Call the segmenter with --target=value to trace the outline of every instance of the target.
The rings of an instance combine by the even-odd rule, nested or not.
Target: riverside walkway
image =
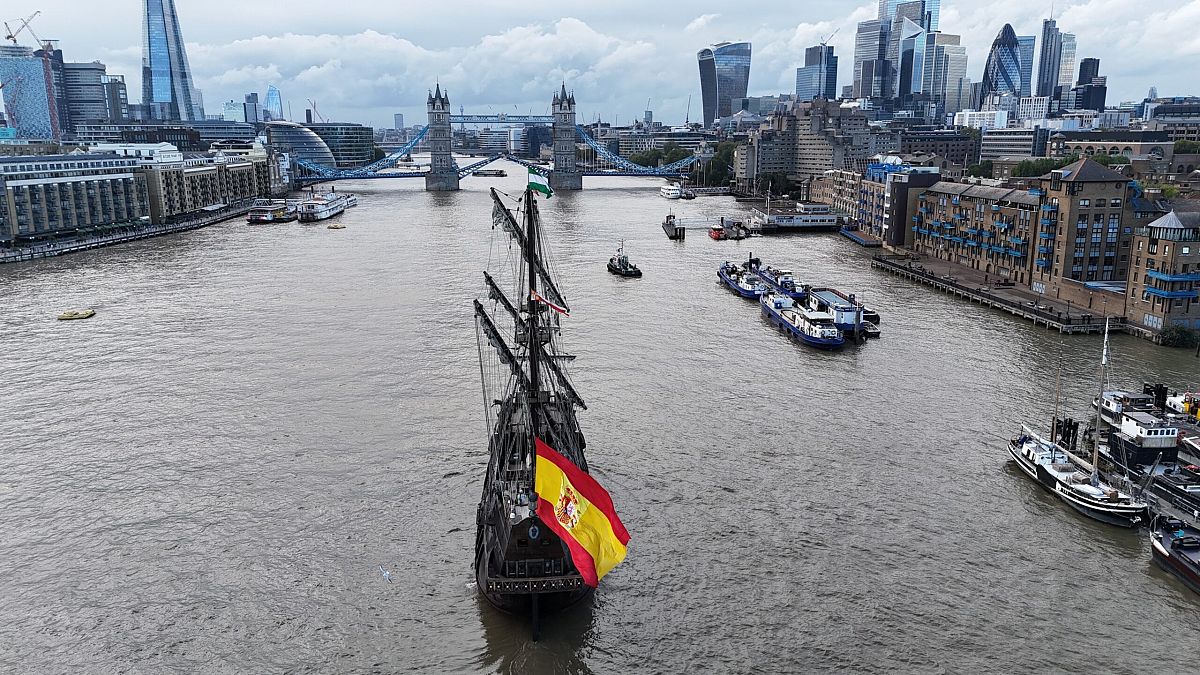
[[[152,225],[129,224],[109,233],[63,238],[52,241],[0,249],[0,264],[20,262],[94,249],[137,240],[197,229],[244,215],[250,210],[253,200],[230,205],[222,209],[194,214],[190,217],[172,222]]]
[[[992,279],[987,275],[949,262],[917,256],[880,254],[872,257],[871,267],[887,271],[907,279],[920,282],[969,301],[1003,311],[1065,334],[1087,334],[1103,332],[1105,322],[1103,312],[1099,309],[1082,307],[1047,297]],[[1124,316],[1108,316],[1111,331],[1120,331],[1126,329]]]

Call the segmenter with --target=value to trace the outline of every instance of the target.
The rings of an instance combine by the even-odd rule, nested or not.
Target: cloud
[[[379,125],[390,124],[392,112],[404,112],[409,120],[423,120],[425,93],[437,81],[450,90],[452,104],[481,112],[494,110],[546,112],[552,92],[563,82],[575,90],[582,118],[633,119],[651,96],[656,118],[671,122],[683,120],[691,97],[693,114],[700,109],[696,51],[712,41],[748,39],[754,44],[750,94],[759,95],[791,91],[805,48],[829,39],[839,58],[839,86],[851,83],[856,23],[875,17],[878,0],[806,0],[801,11],[795,3],[760,3],[753,12],[730,13],[726,2],[694,0],[682,16],[677,3],[647,3],[643,0],[608,0],[602,3],[564,3],[559,13],[522,13],[518,2],[445,0],[435,4],[419,4],[400,12],[381,12],[375,3],[344,2],[331,14],[324,0],[287,0],[287,13],[279,14],[280,2],[248,3],[240,0],[177,3],[193,72],[210,112],[220,111],[220,103],[275,84],[300,118],[306,98],[317,99],[325,116]],[[1147,5],[1120,0],[1058,0],[1056,14],[1060,28],[1078,35],[1078,57],[1100,57],[1112,101],[1139,97],[1153,84],[1165,95],[1194,93],[1193,65],[1200,53],[1200,1],[1163,0]],[[68,61],[105,61],[110,73],[125,74],[132,100],[140,99],[141,43],[137,2],[125,0],[118,9],[70,0],[41,0],[37,30],[41,35],[60,39]],[[941,30],[960,35],[969,55],[968,76],[977,81],[993,38],[1007,21],[1022,35],[1038,35],[1048,9],[1046,0],[1007,0],[1002,3],[942,0]]]
[[[720,14],[703,14],[692,20],[684,29],[685,32],[695,32],[707,27],[713,20],[720,17]]]

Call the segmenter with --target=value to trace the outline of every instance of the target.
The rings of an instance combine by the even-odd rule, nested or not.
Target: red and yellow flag
[[[625,558],[630,537],[617,515],[610,496],[599,483],[541,440],[536,439],[535,491],[538,496],[537,513],[540,519],[567,544],[576,567],[580,572],[586,584],[594,588],[603,576]]]

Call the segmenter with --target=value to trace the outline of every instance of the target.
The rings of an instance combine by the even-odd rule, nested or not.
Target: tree
[[[1193,348],[1200,344],[1200,333],[1183,326],[1177,325],[1172,325],[1162,330],[1159,336],[1162,345],[1170,347]]]
[[[994,177],[994,170],[992,160],[984,160],[978,164],[970,165],[967,171],[968,176],[976,177],[989,178],[989,179]]]
[[[1121,155],[1114,156],[1106,154],[1098,154],[1090,157],[1090,159],[1106,167],[1119,164],[1128,164],[1128,159]]]
[[[382,149],[378,147],[374,147],[373,156],[373,161],[377,161],[382,159],[387,156],[387,153]]]
[[[666,143],[662,149],[653,148],[643,152],[631,154],[628,158],[630,162],[643,166],[653,167],[670,164],[684,159],[693,153],[683,148],[673,141]]]
[[[728,141],[719,142],[713,157],[701,168],[700,181],[704,186],[717,187],[727,187],[733,176],[732,162],[734,152],[737,146],[736,142]]]
[[[1184,140],[1177,140],[1174,145],[1174,154],[1200,154],[1200,142]]]

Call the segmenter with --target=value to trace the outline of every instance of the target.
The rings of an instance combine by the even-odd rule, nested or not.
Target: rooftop
[[[1044,180],[1051,180],[1055,171],[1061,172],[1061,180],[1068,182],[1124,182],[1128,180],[1127,176],[1112,170],[1086,157],[1040,177]]]

